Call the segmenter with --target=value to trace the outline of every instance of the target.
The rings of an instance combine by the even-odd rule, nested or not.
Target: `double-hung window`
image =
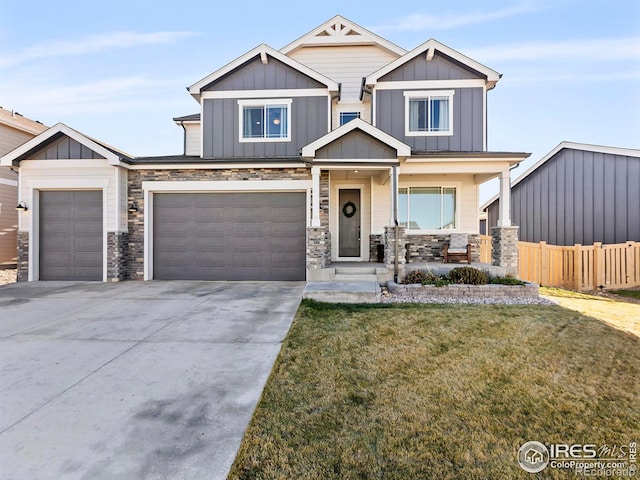
[[[454,90],[443,90],[441,91],[408,91],[404,92],[405,100],[405,136],[420,136],[453,135],[453,100]]]
[[[456,187],[428,187],[399,187],[398,202],[398,213],[400,225],[410,230],[448,230],[457,228],[457,214],[456,209],[457,197]]]
[[[290,141],[291,105],[291,99],[270,99],[268,100],[238,100],[240,112],[239,119],[240,142],[267,142]]]

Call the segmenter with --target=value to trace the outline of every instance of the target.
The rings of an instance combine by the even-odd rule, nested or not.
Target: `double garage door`
[[[156,193],[153,197],[153,279],[213,280],[305,280],[306,224],[306,194],[302,192],[262,193]]]
[[[171,280],[305,280],[305,257],[306,193],[264,193],[165,193],[153,195],[153,278]],[[40,280],[103,280],[103,206],[102,191],[40,191],[39,254]]]

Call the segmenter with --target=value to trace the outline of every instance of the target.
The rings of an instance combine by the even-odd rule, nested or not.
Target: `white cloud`
[[[540,9],[542,5],[530,1],[526,1],[502,9],[491,11],[480,10],[464,13],[451,11],[437,14],[412,14],[398,19],[390,24],[369,27],[375,32],[401,31],[440,30],[447,30],[476,24],[480,24],[500,19],[507,18],[532,12]]]
[[[516,43],[476,48],[464,49],[464,54],[483,62],[512,61],[516,60],[527,61],[537,60],[552,61],[575,61],[590,60],[596,62],[627,60],[640,60],[640,37],[628,37],[630,38],[586,39],[578,39],[550,42],[538,42]]]
[[[61,56],[67,56],[80,55],[108,50],[121,49],[144,45],[153,45],[170,43],[185,37],[196,35],[196,32],[176,31],[163,31],[147,33],[125,32],[115,32],[97,35],[92,35],[72,40],[47,41],[33,45],[20,51],[6,54],[0,57],[0,68],[24,63],[40,59]]]

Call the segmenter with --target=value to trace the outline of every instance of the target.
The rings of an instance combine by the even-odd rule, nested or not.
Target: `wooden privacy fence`
[[[548,245],[544,242],[536,243],[518,242],[518,275],[520,279],[537,283],[541,285],[568,288],[576,290],[595,290],[601,287],[610,288],[629,288],[640,285],[640,242],[628,242],[623,244],[605,245],[599,243],[589,246],[584,246],[577,244],[573,246],[564,246]]]
[[[480,263],[492,264],[492,236],[488,235],[480,235]]]

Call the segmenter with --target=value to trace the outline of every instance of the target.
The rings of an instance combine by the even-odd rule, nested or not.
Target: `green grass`
[[[621,296],[640,300],[640,290],[611,290],[610,293],[612,293]]]
[[[533,478],[516,464],[516,450],[526,441],[621,444],[640,439],[640,339],[580,313],[555,306],[438,305],[338,306],[305,301],[301,306],[251,422],[229,478],[236,479],[296,479]],[[568,478],[565,472],[547,470],[535,478]]]

